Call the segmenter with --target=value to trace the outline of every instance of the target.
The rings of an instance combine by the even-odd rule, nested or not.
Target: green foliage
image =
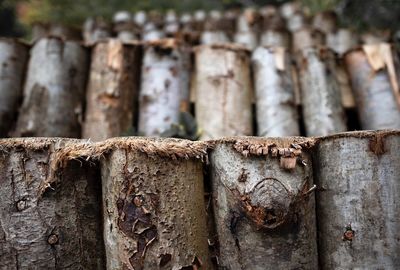
[[[311,14],[314,14],[321,11],[328,10],[332,10],[338,5],[341,0],[301,0],[302,5],[306,7],[310,10]]]

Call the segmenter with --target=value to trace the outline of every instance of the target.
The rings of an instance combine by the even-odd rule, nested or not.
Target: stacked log
[[[0,231],[0,269],[105,269],[104,245],[102,235],[101,210],[101,187],[99,183],[99,171],[94,167],[78,161],[65,161],[62,168],[56,174],[52,173],[54,161],[60,158],[58,154],[60,150],[71,145],[83,147],[83,142],[75,140],[61,139],[16,139],[0,140],[0,192],[1,196],[0,207],[1,226]]]
[[[210,156],[214,211],[217,232],[219,239],[219,267],[223,269],[318,269],[318,263],[315,214],[311,157],[307,148],[313,144],[311,140],[298,138],[276,139],[246,138],[218,140]]]
[[[88,67],[88,51],[76,41],[63,41],[57,38],[40,39],[31,49],[26,81],[23,94],[23,103],[20,111],[14,136],[23,136],[68,137],[79,138],[81,134],[81,125]]]
[[[28,46],[16,40],[10,39],[0,39],[0,92],[1,96],[0,103],[0,137],[4,137],[7,136],[16,120],[16,115],[18,110],[19,102],[22,96],[22,91],[26,66],[28,55]]]
[[[400,156],[398,152],[400,145],[400,133],[396,131],[344,133],[321,138],[314,152],[314,177],[320,190],[317,194],[317,213],[318,219],[320,264],[323,269],[397,269],[400,265],[399,252],[400,222],[399,202],[400,186],[399,178],[400,170]]]
[[[125,44],[115,38],[110,40],[99,42],[95,45],[92,54],[92,60],[87,93],[87,104],[83,129],[83,138],[89,138],[95,141],[98,141],[128,133],[133,128],[137,107],[140,66],[141,61],[140,54],[140,47],[136,44]]]
[[[195,48],[195,104],[195,112],[197,123],[202,131],[201,140],[228,136],[252,135],[253,131],[252,124],[252,88],[250,70],[250,60],[246,48],[237,45],[229,44],[224,45],[204,45]]]

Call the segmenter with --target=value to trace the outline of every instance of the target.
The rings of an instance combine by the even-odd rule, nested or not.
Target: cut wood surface
[[[144,50],[144,57],[142,67],[139,106],[139,126],[138,130],[141,135],[150,136],[156,136],[170,128],[172,124],[177,124],[179,120],[180,109],[182,104],[187,104],[189,97],[189,89],[188,82],[191,75],[185,74],[191,71],[187,68],[188,58],[185,54],[190,53],[178,45],[174,39],[166,39],[151,43],[146,44]]]
[[[141,62],[140,53],[140,46],[133,44],[124,44],[120,41],[115,39],[110,40],[97,43],[94,47],[92,53],[92,59],[87,92],[87,104],[84,124],[83,129],[83,138],[89,138],[95,141],[103,140],[112,137],[116,137],[128,132],[133,127],[134,121],[134,114],[137,110],[137,105],[140,67]]]
[[[314,177],[320,190],[317,193],[317,214],[318,220],[320,265],[322,269],[400,269],[400,241],[400,203],[398,199],[400,195],[400,155],[398,150],[400,146],[400,131],[387,131],[385,132],[370,132],[348,133],[330,136],[320,140],[314,152]]]
[[[248,51],[243,46],[226,44],[228,45],[202,46],[195,48],[195,72],[196,72],[194,84],[196,101],[195,108],[195,113],[197,122],[202,132],[201,140],[226,136],[252,135],[252,85],[250,71],[250,61]]]
[[[101,165],[103,188],[104,220],[104,232],[107,260],[107,270],[132,269],[212,269],[208,250],[203,183],[203,167],[201,159],[206,152],[205,145],[170,139],[159,140],[143,139],[136,139],[129,142],[111,140],[107,142],[111,147],[114,143],[114,149],[101,160]]]
[[[340,86],[336,76],[336,61],[333,53],[329,50],[317,48],[306,48],[301,51],[299,70],[299,77],[301,88],[301,95],[303,114],[307,136],[321,136],[346,131],[346,122],[341,100]]]
[[[16,116],[18,109],[19,102],[22,96],[22,91],[24,79],[25,71],[29,48],[28,46],[16,40],[10,39],[0,39],[0,117],[0,137],[4,137],[7,136],[16,120]]]
[[[258,127],[257,131],[259,136],[280,137],[300,135],[297,111],[297,107],[295,103],[294,90],[291,71],[291,61],[289,55],[283,47],[266,48],[262,47],[258,47],[254,52],[252,57],[254,84],[256,101],[257,123]]]
[[[318,261],[316,227],[311,159],[307,149],[313,144],[312,140],[298,138],[276,139],[248,138],[235,138],[217,141],[215,146],[210,155],[210,159],[214,212],[219,242],[219,268],[224,269],[317,269]]]
[[[23,94],[23,102],[18,119],[16,129],[14,136],[25,137],[29,136],[34,137],[70,137],[79,138],[81,135],[81,124],[88,68],[88,51],[76,41],[63,41],[57,38],[40,39],[31,49],[26,81]]]
[[[380,45],[370,45],[371,52],[368,56],[365,50],[361,49],[353,50],[349,52],[345,55],[345,63],[350,76],[362,129],[370,130],[373,129],[400,129],[400,95],[398,83],[399,63],[395,55],[391,50],[388,44],[384,45],[384,50],[380,51]]]
[[[63,169],[52,175],[52,164],[58,151],[70,144],[77,146],[83,141],[63,139],[16,139],[0,140],[0,269],[14,270],[21,269],[105,269],[104,247],[102,238],[101,205],[101,184],[98,170],[88,164],[77,161],[70,161],[65,163]],[[52,181],[48,181],[51,175],[55,176]]]

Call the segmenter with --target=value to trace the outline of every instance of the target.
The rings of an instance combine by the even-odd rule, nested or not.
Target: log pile
[[[396,269],[400,267],[398,255],[400,251],[400,217],[399,208],[400,184],[398,177],[400,173],[400,131],[364,131],[309,138],[303,137],[270,138],[254,137],[227,137],[222,139],[196,142],[178,139],[136,137],[115,138],[93,143],[86,140],[47,138],[14,138],[0,139],[0,269],[7,269],[232,269]],[[205,189],[210,189],[209,202],[205,201],[204,194]]]

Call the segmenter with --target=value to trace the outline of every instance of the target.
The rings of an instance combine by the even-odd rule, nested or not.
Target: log
[[[94,141],[98,141],[113,137],[117,137],[127,133],[133,127],[137,105],[139,89],[139,78],[141,58],[140,51],[140,47],[136,44],[124,44],[120,41],[115,39],[110,40],[97,43],[94,48],[92,54],[92,61],[87,93],[87,101],[82,138],[89,138]]]
[[[321,136],[346,131],[346,122],[343,108],[341,102],[341,96],[339,84],[336,75],[336,60],[332,51],[326,49],[316,48],[306,48],[301,51],[300,58],[299,74],[300,79],[302,106],[304,122],[307,136]]]
[[[16,40],[2,38],[0,41],[0,92],[1,96],[0,103],[0,137],[5,137],[11,129],[16,120],[16,116],[20,100],[22,96],[22,90],[26,65],[28,56],[29,47],[26,45]]]
[[[325,35],[321,32],[317,30],[314,30],[308,27],[299,30],[293,33],[292,34],[292,50],[295,54],[300,51],[306,48],[313,47],[317,47],[323,45],[325,45]]]
[[[247,49],[251,50],[255,49],[258,45],[258,39],[257,35],[253,32],[236,32],[234,36],[234,42],[238,44],[244,45]]]
[[[398,61],[389,44],[383,44],[381,45],[372,45],[368,46],[363,49],[352,50],[345,55],[345,63],[350,76],[362,129],[400,129],[400,104],[398,80],[399,65]]]
[[[260,37],[260,46],[269,47],[279,47],[290,48],[290,37],[289,32],[285,31],[266,30],[265,32],[264,30]]]
[[[247,50],[243,47],[231,44],[226,45],[202,46],[195,47],[195,72],[196,72],[194,84],[195,92],[195,114],[197,122],[202,131],[202,140],[227,136],[252,135],[252,85],[250,71],[250,61]]]
[[[221,24],[222,20],[215,17],[213,18],[209,18],[205,21],[204,22],[203,27],[204,29],[200,36],[200,43],[203,44],[215,44],[228,43],[230,40],[228,36],[225,32],[221,30]]]
[[[296,32],[304,28],[307,28],[309,25],[308,19],[303,12],[297,12],[290,17],[286,19],[286,26],[289,31],[294,34]]]
[[[336,32],[338,25],[338,20],[336,12],[331,10],[326,10],[328,11],[323,11],[318,13],[313,17],[312,24],[313,28],[318,30],[326,34]]]
[[[139,134],[147,136],[158,136],[165,131],[170,128],[172,124],[177,124],[179,121],[180,108],[188,104],[189,92],[188,81],[190,76],[186,73],[190,71],[186,68],[188,58],[184,55],[188,52],[178,45],[176,40],[172,39],[166,39],[155,42],[151,42],[146,45],[144,51],[144,57],[142,67],[141,83],[139,101]]]
[[[380,131],[378,132],[356,132],[339,134],[320,139],[314,154],[315,173],[314,178],[318,180],[317,185],[321,191],[317,192],[317,212],[318,220],[320,265],[322,269],[399,269],[400,265],[400,246],[399,242],[400,236],[400,204],[398,200],[400,193],[400,156],[398,152],[400,145],[400,132]]]
[[[88,51],[76,41],[63,41],[57,38],[40,39],[31,49],[26,81],[23,96],[23,102],[18,119],[16,129],[14,136],[24,137],[28,136],[35,137],[39,136],[44,137],[73,137],[78,138],[81,134],[80,124],[82,116],[88,65]]]
[[[210,155],[210,164],[214,213],[219,241],[219,269],[318,269],[318,263],[314,192],[311,159],[308,149],[314,141],[308,139],[292,137],[283,139],[246,138],[238,139],[227,139],[218,141]]]
[[[211,269],[207,240],[206,219],[203,185],[203,168],[201,158],[205,158],[206,152],[206,144],[172,139],[126,139],[107,140],[107,144],[118,145],[101,160],[104,214],[104,231],[107,260],[107,270],[133,269]]]
[[[70,145],[83,145],[82,141],[63,139],[31,139],[14,139],[0,140],[0,216],[0,269],[105,269],[105,258],[102,234],[101,211],[101,187],[99,181],[99,169],[85,162],[75,161],[63,162],[65,166],[53,174],[53,162],[59,158],[57,153]]]
[[[135,40],[139,40],[140,38],[139,39],[140,28],[134,23],[132,14],[130,12],[126,11],[120,11],[116,13],[115,12],[113,19],[113,30],[117,35],[118,39],[123,40],[121,41],[127,42]]]
[[[288,19],[293,16],[296,12],[301,12],[301,5],[300,3],[296,1],[291,1],[293,2],[287,1],[289,2],[286,2],[280,6],[279,11],[282,17],[287,20]]]
[[[143,41],[157,41],[157,40],[165,38],[165,33],[161,30],[152,22],[149,22],[145,24],[143,29],[142,38]]]
[[[276,47],[268,49],[263,47],[259,47],[253,52],[252,59],[252,63],[256,101],[256,105],[258,132],[258,136],[276,137],[295,136],[300,134],[297,113],[297,107],[295,103],[294,90],[291,71],[291,61],[288,54],[283,47]]]

